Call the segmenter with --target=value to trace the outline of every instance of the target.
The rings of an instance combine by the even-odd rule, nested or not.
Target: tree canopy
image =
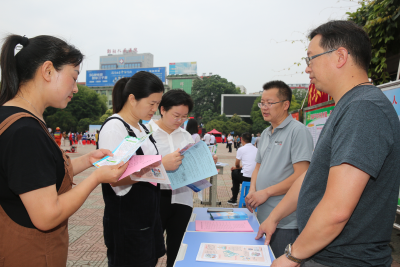
[[[380,84],[388,82],[390,80],[395,80],[397,74],[398,58],[395,67],[396,71],[390,74],[388,71],[387,64],[388,58],[400,54],[400,48],[400,0],[375,0],[371,1],[366,0],[360,1],[361,7],[355,12],[348,12],[349,17],[348,19],[364,27],[370,38],[372,46],[372,60],[368,72],[368,76],[372,78],[375,84]]]
[[[240,135],[246,132],[250,132],[251,130],[251,125],[243,121],[239,116],[235,114],[229,119],[223,114],[223,116],[218,117],[215,119],[208,122],[205,126],[207,132],[211,131],[211,130],[215,129],[225,134],[229,133],[233,131],[235,135]],[[223,121],[224,118],[226,118],[226,121]]]
[[[195,105],[194,104],[193,114],[196,119],[202,117],[204,112],[209,111],[220,113],[221,107],[221,94],[241,94],[240,89],[235,86],[232,82],[228,82],[226,78],[222,78],[218,75],[213,75],[208,77],[204,77],[203,79],[194,80],[191,95]]]
[[[86,86],[78,85],[78,93],[76,93],[66,108],[62,110],[51,107],[47,108],[44,113],[44,118],[49,127],[53,128],[60,127],[62,131],[67,131],[74,130],[83,131],[88,130],[88,124],[101,124],[98,119],[107,111],[107,106],[106,102],[107,100],[106,96],[97,94],[96,92]]]

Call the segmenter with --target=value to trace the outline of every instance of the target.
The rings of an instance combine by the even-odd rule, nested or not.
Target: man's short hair
[[[315,29],[312,30],[308,36],[311,40],[317,35],[321,35],[320,46],[326,51],[343,47],[347,49],[354,61],[356,65],[368,72],[369,65],[371,60],[371,43],[367,33],[362,28],[352,21],[338,20],[334,20],[321,25]]]
[[[244,133],[243,133],[241,137],[242,137],[242,140],[246,143],[251,143],[251,138],[252,138],[250,133],[246,132]]]
[[[292,92],[290,88],[287,84],[282,81],[278,80],[274,80],[266,83],[263,85],[263,90],[276,89],[278,89],[278,97],[281,101],[286,100],[288,100],[290,104],[291,102],[292,96]]]

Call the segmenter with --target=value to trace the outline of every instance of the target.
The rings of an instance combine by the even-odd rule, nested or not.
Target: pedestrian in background
[[[60,128],[58,127],[56,127],[56,132],[54,134],[54,138],[56,142],[59,147],[61,146],[61,140],[62,136],[60,130]]]
[[[232,149],[233,139],[232,135],[229,133],[227,139],[227,145],[229,150],[228,153],[232,153]]]
[[[187,124],[186,129],[191,135],[195,143],[201,141],[200,135],[198,133],[198,124],[196,120],[194,119],[189,119]]]

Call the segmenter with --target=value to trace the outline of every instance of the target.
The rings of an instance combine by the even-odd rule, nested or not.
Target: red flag
[[[329,98],[328,94],[322,92],[316,89],[314,84],[310,84],[309,88],[308,101],[308,105],[309,107],[313,105],[314,105],[328,101]]]

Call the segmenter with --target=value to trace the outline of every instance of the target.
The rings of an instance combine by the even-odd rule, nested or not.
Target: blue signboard
[[[105,86],[114,86],[117,81],[122,78],[126,77],[130,77],[136,73],[140,71],[144,71],[149,72],[154,74],[161,79],[162,82],[165,82],[166,71],[166,67],[156,67],[152,68],[147,68],[125,69],[103,70],[88,70],[86,76],[86,86],[90,87]]]
[[[399,88],[395,88],[383,91],[384,94],[386,95],[393,105],[400,119],[400,86]]]

